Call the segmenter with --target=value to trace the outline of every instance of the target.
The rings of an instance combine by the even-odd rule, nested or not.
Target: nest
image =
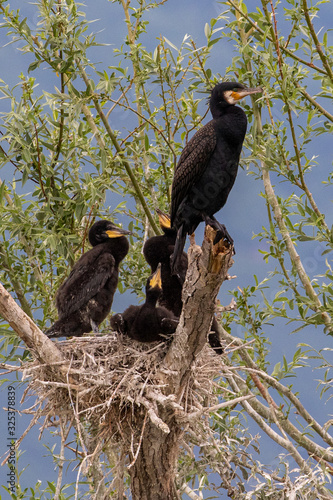
[[[24,364],[24,377],[30,380],[27,392],[38,396],[39,406],[35,411],[39,417],[46,416],[44,426],[55,425],[59,417],[63,421],[74,423],[77,428],[83,422],[88,423],[94,434],[116,443],[130,435],[132,440],[139,441],[144,423],[147,418],[164,432],[169,432],[165,417],[170,414],[183,423],[195,420],[194,415],[202,415],[202,410],[217,402],[217,395],[213,394],[214,378],[220,373],[222,364],[220,356],[216,355],[207,344],[193,364],[183,395],[176,402],[174,394],[169,394],[166,382],[162,380],[160,366],[169,346],[168,342],[158,342],[146,344],[136,342],[128,338],[111,334],[102,336],[88,336],[58,342],[57,346],[68,363],[67,375],[60,379],[59,370],[35,361]]]

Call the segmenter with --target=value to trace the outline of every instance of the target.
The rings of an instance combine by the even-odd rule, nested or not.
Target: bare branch
[[[171,392],[177,393],[184,385],[186,378],[190,372],[192,363],[200,352],[207,341],[207,336],[215,308],[215,300],[221,285],[226,278],[228,271],[232,264],[232,248],[224,246],[223,242],[213,245],[215,231],[207,225],[202,248],[192,243],[188,252],[189,260],[188,270],[183,290],[183,307],[178,326],[173,341],[161,367],[161,376],[163,380],[163,371],[169,372],[168,383]]]
[[[13,329],[24,342],[38,360],[51,366],[55,362],[64,362],[64,358],[54,343],[43,333],[26,313],[19,307],[11,296],[0,283],[0,314],[10,325]],[[67,371],[64,366],[60,366],[58,370],[66,372]]]

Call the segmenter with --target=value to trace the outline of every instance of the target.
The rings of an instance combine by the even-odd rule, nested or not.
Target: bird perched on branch
[[[56,295],[56,306],[58,310],[59,318],[45,333],[48,337],[75,336],[80,336],[91,331],[98,332],[98,326],[105,319],[111,308],[113,298],[118,282],[118,269],[120,263],[128,253],[129,245],[126,235],[131,234],[130,232],[115,226],[111,221],[101,220],[94,223],[89,232],[89,240],[93,248],[82,255],[73,268],[68,278],[60,287]]]
[[[174,252],[172,258],[172,274],[179,274],[181,267],[181,260],[187,234],[192,234],[202,220],[218,231],[214,243],[223,238],[233,244],[232,239],[224,226],[215,219],[214,214],[224,206],[234,183],[237,173],[240,154],[247,127],[247,119],[243,110],[234,104],[247,95],[263,92],[261,88],[245,88],[242,84],[235,82],[223,82],[212,88],[209,104],[213,119],[195,133],[183,150],[175,170],[172,187],[171,202],[171,225],[177,232]]]
[[[169,336],[175,332],[178,324],[178,320],[173,313],[164,307],[156,306],[162,291],[161,268],[159,264],[156,270],[148,279],[146,286],[146,299],[144,304],[140,306],[131,305],[121,314],[117,314],[111,317],[110,322],[112,329],[118,332],[128,336],[133,339],[142,342],[151,342],[160,340],[164,340]]]
[[[170,216],[158,209],[159,224],[165,234],[158,236],[153,236],[146,241],[143,248],[143,253],[147,262],[151,267],[151,271],[155,272],[159,264],[161,265],[161,274],[162,290],[158,300],[159,305],[169,309],[176,317],[180,316],[182,308],[182,290],[185,280],[188,264],[187,254],[183,251],[181,256],[178,275],[172,275],[170,262],[170,258],[173,253],[177,234],[175,230],[171,228]],[[208,336],[208,342],[218,355],[223,353],[223,348],[220,342],[216,317],[214,315],[210,333]]]

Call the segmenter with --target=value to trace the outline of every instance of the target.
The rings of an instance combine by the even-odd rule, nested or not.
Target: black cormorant
[[[232,244],[233,242],[225,227],[215,219],[214,214],[222,208],[226,202],[230,191],[233,186],[237,173],[240,154],[247,127],[247,119],[243,110],[233,104],[249,94],[262,93],[262,88],[245,88],[242,84],[235,82],[225,82],[217,85],[212,89],[209,104],[213,119],[195,133],[183,150],[175,170],[172,187],[171,204],[171,223],[173,228],[177,230],[177,236],[174,253],[172,259],[172,273],[179,274],[180,262],[187,234],[192,234],[200,222],[204,221],[218,231],[215,244],[223,237]]]
[[[171,228],[170,217],[160,210],[157,210],[160,226],[165,234],[158,236],[153,236],[146,241],[143,248],[144,257],[151,268],[152,273],[155,272],[159,263],[161,264],[161,269],[162,291],[158,301],[161,306],[165,307],[174,313],[175,316],[179,317],[182,309],[182,288],[185,280],[188,263],[187,253],[183,252],[181,258],[179,269],[179,276],[172,275],[170,264],[170,257],[173,253],[177,234],[176,230]]]
[[[170,262],[170,258],[174,250],[177,233],[171,226],[170,216],[157,209],[160,226],[165,234],[158,236],[153,236],[146,241],[143,248],[143,253],[147,262],[151,267],[152,273],[156,270],[160,262],[161,265],[161,271],[162,291],[158,300],[158,304],[168,309],[177,317],[180,316],[182,308],[182,290],[185,279],[188,266],[188,260],[186,252],[182,252],[178,275],[172,275]],[[217,354],[223,354],[223,349],[220,340],[216,318],[214,315],[208,339],[210,346],[214,349]]]
[[[171,311],[163,307],[157,306],[157,302],[160,296],[162,288],[161,275],[161,268],[159,265],[156,271],[148,278],[146,286],[146,299],[144,304],[140,306],[131,305],[121,314],[117,314],[111,317],[110,322],[112,329],[130,337],[135,340],[142,342],[150,342],[164,340],[176,331],[178,320]]]
[[[123,235],[132,234],[128,231],[117,227],[111,222],[106,220],[101,220],[94,223],[89,232],[89,240],[93,248],[82,255],[73,268],[68,278],[60,287],[56,295],[56,306],[58,310],[59,319],[45,332],[48,337],[75,336],[80,336],[91,331],[97,332],[99,324],[105,319],[111,308],[113,298],[118,282],[118,270],[119,264],[127,254],[129,249],[128,239]]]

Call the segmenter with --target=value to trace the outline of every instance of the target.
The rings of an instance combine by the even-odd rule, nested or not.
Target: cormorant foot
[[[232,247],[234,242],[233,240],[228,232],[226,228],[223,224],[219,224],[220,227],[219,228],[215,228],[217,229],[217,233],[214,239],[213,243],[214,245],[218,243],[222,239],[227,241]]]
[[[213,243],[214,245],[216,244],[223,239],[224,240],[228,242],[230,246],[234,246],[234,241],[228,232],[224,224],[219,223],[215,218],[216,217],[203,216],[204,220],[206,224],[211,226],[211,227],[217,231],[217,233],[214,239]],[[233,254],[236,254],[235,249],[233,249]]]

